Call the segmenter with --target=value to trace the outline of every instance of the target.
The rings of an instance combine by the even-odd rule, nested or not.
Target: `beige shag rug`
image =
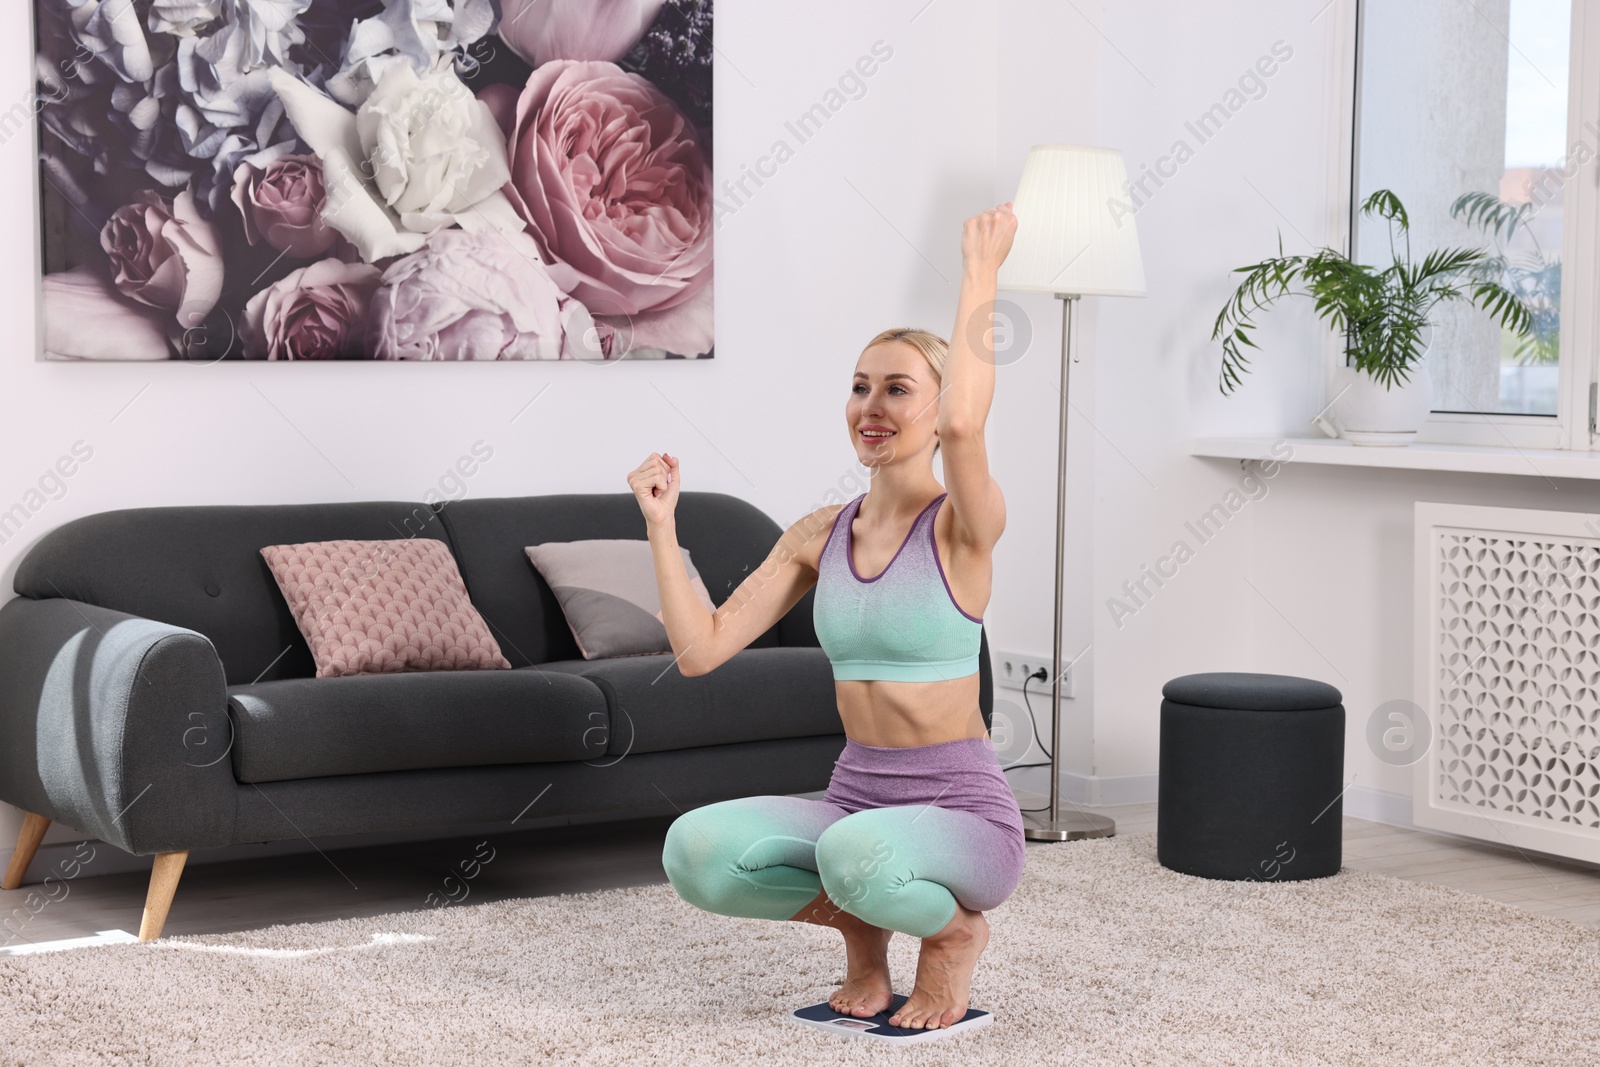
[[[1024,879],[1012,898],[989,915],[993,936],[975,977],[973,1005],[995,1013],[990,1026],[907,1048],[809,1029],[787,1018],[790,1009],[823,1001],[843,976],[842,940],[832,929],[707,915],[680,901],[668,885],[516,900],[224,935],[179,937],[0,959],[0,1060],[7,1064],[672,1064],[724,1065],[911,1062],[922,1064],[1538,1064],[1564,1067],[1600,1061],[1600,934],[1566,920],[1539,916],[1465,893],[1346,868],[1333,878],[1279,884],[1213,881],[1176,874],[1156,862],[1154,832],[1070,844],[1030,844]],[[897,991],[910,992],[918,941],[900,934],[890,946]]]

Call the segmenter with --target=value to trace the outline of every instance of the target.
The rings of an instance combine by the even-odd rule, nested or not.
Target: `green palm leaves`
[[[1235,269],[1246,276],[1216,318],[1211,339],[1222,341],[1223,359],[1218,388],[1227,396],[1240,384],[1249,362],[1244,348],[1258,348],[1249,333],[1256,328],[1251,316],[1287,295],[1311,296],[1318,316],[1346,337],[1345,350],[1357,367],[1388,388],[1406,380],[1424,352],[1423,337],[1431,310],[1442,301],[1467,300],[1518,335],[1533,335],[1536,318],[1518,294],[1499,282],[1504,272],[1492,269],[1496,257],[1480,249],[1450,248],[1432,251],[1418,263],[1412,262],[1409,241],[1409,219],[1399,198],[1387,189],[1374,192],[1361,204],[1361,214],[1388,220],[1392,263],[1384,269],[1350,261],[1342,252],[1325,247],[1310,255],[1283,256],[1281,233],[1278,257]]]

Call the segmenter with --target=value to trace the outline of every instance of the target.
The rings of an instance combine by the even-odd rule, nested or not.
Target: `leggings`
[[[823,801],[775,794],[716,802],[684,813],[670,825],[663,848],[663,867],[680,898],[701,909],[723,915],[780,920],[795,918],[824,888],[834,906],[874,926],[925,938],[942,930],[957,913],[957,904],[977,912],[992,909],[1009,896],[1020,880],[1025,854],[1021,815],[988,737],[906,748],[866,746],[847,739]]]

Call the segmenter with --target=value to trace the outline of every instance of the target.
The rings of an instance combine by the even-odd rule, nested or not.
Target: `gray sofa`
[[[29,813],[3,885],[16,888],[52,820],[136,854],[156,854],[140,940],[158,937],[189,850],[305,837],[453,827],[533,817],[679,810],[737,796],[822,790],[844,742],[829,667],[811,624],[812,594],[748,647],[710,674],[684,678],[668,654],[583,661],[555,598],[526,557],[523,546],[549,541],[645,537],[645,524],[630,493],[466,499],[435,505],[401,502],[156,507],[118,510],[76,518],[41,537],[20,563],[13,585],[18,596],[0,607],[0,799]],[[474,604],[488,622],[513,670],[413,672],[316,679],[310,651],[258,549],[281,542],[432,537],[450,545]],[[678,505],[677,532],[719,604],[765,559],[783,530],[754,506],[723,493],[685,492]],[[992,680],[984,635],[980,702],[986,724],[992,715]]]

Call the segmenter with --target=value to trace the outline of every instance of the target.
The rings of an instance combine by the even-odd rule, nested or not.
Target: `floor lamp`
[[[1011,251],[998,273],[998,289],[1050,293],[1063,301],[1054,601],[1054,636],[1051,681],[1052,728],[1050,802],[1045,814],[1025,813],[1025,836],[1031,840],[1062,841],[1111,836],[1116,828],[1112,819],[1082,811],[1061,812],[1060,794],[1064,549],[1066,519],[1069,362],[1076,362],[1073,325],[1075,304],[1084,295],[1144,296],[1144,278],[1122,156],[1117,150],[1073,145],[1035,145],[1030,151],[1012,207],[1019,223]]]

